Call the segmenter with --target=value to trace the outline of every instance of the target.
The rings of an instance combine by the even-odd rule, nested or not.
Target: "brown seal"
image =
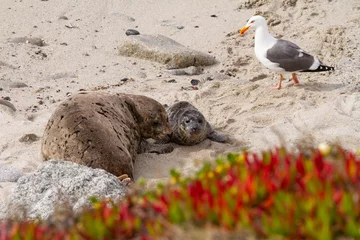
[[[72,97],[60,104],[51,117],[47,124],[42,138],[41,151],[43,160],[55,159],[72,161],[84,165],[95,168],[101,168],[117,176],[126,174],[133,179],[134,167],[134,161],[137,153],[149,152],[164,153],[170,152],[174,149],[169,144],[161,145],[149,144],[145,139],[150,138],[162,141],[168,140],[172,131],[167,121],[167,116],[164,107],[158,102],[153,99],[144,96],[125,94],[110,94],[94,92],[83,92]]]
[[[191,104],[186,101],[181,101],[172,105],[166,109],[169,118],[169,122],[172,128],[173,132],[171,139],[171,141],[182,145],[193,145],[197,144],[201,142],[207,138],[214,141],[224,143],[231,142],[227,136],[221,135],[215,132],[210,125],[206,120],[202,113]]]

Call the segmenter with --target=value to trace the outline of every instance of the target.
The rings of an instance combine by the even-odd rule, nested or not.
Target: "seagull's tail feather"
[[[311,70],[310,69],[306,70],[302,70],[301,72],[319,72],[328,71],[332,71],[336,69],[333,67],[328,66],[324,65],[321,64],[317,69]]]

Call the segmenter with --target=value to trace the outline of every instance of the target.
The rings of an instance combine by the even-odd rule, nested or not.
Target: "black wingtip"
[[[333,67],[324,65],[320,65],[317,69],[313,70],[304,70],[300,72],[318,72],[329,71],[333,71],[336,69]]]

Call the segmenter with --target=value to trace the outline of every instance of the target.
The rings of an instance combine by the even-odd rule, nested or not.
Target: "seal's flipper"
[[[213,131],[209,133],[208,138],[213,141],[223,143],[229,143],[231,142],[229,138],[230,137],[224,136],[226,135],[221,135],[217,133],[214,131]]]

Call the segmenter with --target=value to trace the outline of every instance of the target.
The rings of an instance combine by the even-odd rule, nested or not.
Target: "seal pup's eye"
[[[202,124],[204,122],[202,120],[198,120],[198,123]]]

